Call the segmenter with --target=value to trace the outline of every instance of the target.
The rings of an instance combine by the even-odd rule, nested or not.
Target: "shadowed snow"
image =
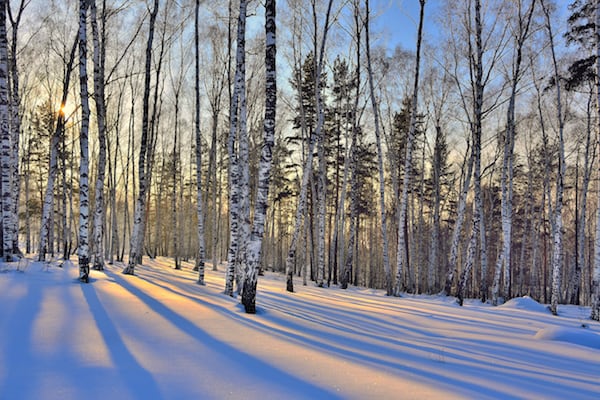
[[[386,297],[382,291],[360,288],[321,288],[296,282],[296,293],[286,293],[283,276],[269,273],[259,279],[257,315],[246,315],[237,300],[223,295],[224,274],[206,269],[206,286],[197,285],[192,263],[184,263],[181,271],[172,270],[172,261],[158,258],[136,268],[137,276],[121,275],[122,265],[108,266],[104,274],[92,270],[92,284],[77,283],[77,267],[67,262],[63,269],[32,262],[24,273],[8,272],[0,275],[0,399],[235,399],[502,399],[533,398],[556,399],[600,399],[600,347],[598,343],[600,324],[588,320],[589,307],[559,306],[559,317],[551,316],[542,305],[529,298],[514,299],[497,308],[472,299],[459,308],[451,298],[429,296]]]

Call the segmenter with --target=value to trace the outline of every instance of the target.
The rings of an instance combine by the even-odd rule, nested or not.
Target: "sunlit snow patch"
[[[566,342],[600,350],[600,335],[588,329],[584,328],[551,327],[553,328],[544,328],[538,331],[534,338],[540,340],[546,340]]]
[[[527,295],[523,297],[514,298],[498,307],[516,309],[528,311],[539,312],[548,312],[547,307],[539,303]]]

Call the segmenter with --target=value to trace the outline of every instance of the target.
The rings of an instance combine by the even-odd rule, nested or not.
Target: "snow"
[[[3,265],[5,272],[0,275],[0,399],[317,399],[600,399],[600,324],[589,320],[589,307],[559,306],[559,316],[552,316],[545,307],[529,298],[512,299],[498,308],[471,299],[459,308],[451,298],[431,296],[386,297],[383,291],[360,288],[319,288],[296,283],[296,293],[286,293],[284,276],[270,273],[259,279],[258,314],[246,315],[237,300],[223,295],[224,273],[206,270],[206,286],[198,286],[190,263],[183,263],[183,271],[174,271],[170,260],[158,259],[136,269],[137,276],[121,275],[122,265],[108,266],[105,273],[92,271],[91,284],[79,284],[77,267],[68,262],[62,267],[31,262],[23,273],[16,271],[17,266]]]
[[[499,306],[502,308],[516,309],[534,312],[550,312],[547,306],[539,303],[527,295],[522,297],[511,299],[507,302]]]

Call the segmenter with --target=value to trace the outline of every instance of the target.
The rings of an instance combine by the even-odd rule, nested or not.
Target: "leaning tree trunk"
[[[244,279],[242,297],[242,303],[247,313],[256,313],[256,293],[258,276],[261,260],[261,249],[268,202],[270,179],[270,173],[272,161],[272,150],[274,143],[276,116],[276,103],[277,97],[276,72],[276,0],[266,0],[265,7],[265,32],[266,36],[265,65],[266,76],[265,87],[264,141],[261,152],[261,159],[259,167],[259,176],[256,201],[251,235],[247,248],[246,263],[243,267]]]
[[[381,229],[383,241],[383,257],[385,280],[385,285],[387,296],[392,295],[392,275],[389,257],[389,243],[387,231],[387,222],[385,202],[385,181],[384,176],[383,153],[380,130],[379,113],[377,102],[375,94],[373,74],[371,60],[369,25],[370,14],[369,5],[369,1],[367,0],[365,2],[366,12],[365,29],[366,50],[369,88],[374,118],[376,139],[378,158],[379,184],[379,198],[381,225]],[[420,46],[420,40],[417,45]],[[417,57],[420,57],[418,52]]]
[[[104,270],[104,245],[103,241],[104,237],[105,213],[104,194],[104,186],[106,166],[106,118],[104,70],[105,59],[104,52],[105,43],[103,34],[101,42],[98,27],[96,1],[90,0],[91,21],[93,40],[94,85],[94,97],[96,108],[96,116],[99,146],[98,161],[98,167],[95,188],[93,253],[94,257],[93,269],[98,270]],[[106,10],[102,10],[103,15]]]
[[[133,231],[130,238],[130,251],[128,264],[123,271],[124,274],[134,275],[136,263],[141,262],[144,232],[144,221],[146,213],[147,192],[148,192],[150,180],[149,173],[149,149],[153,146],[148,141],[150,135],[149,122],[149,111],[150,87],[152,60],[152,45],[154,34],[154,28],[159,6],[159,0],[154,0],[154,6],[150,16],[150,20],[148,37],[146,50],[143,103],[142,110],[143,114],[142,119],[142,131],[138,167],[139,190],[135,205]]]
[[[399,296],[405,288],[403,277],[404,268],[408,266],[408,255],[405,251],[408,240],[405,229],[407,222],[408,193],[410,181],[412,162],[412,151],[415,140],[417,111],[418,103],[418,95],[420,64],[420,55],[424,15],[425,0],[420,0],[420,14],[417,38],[417,43],[413,93],[411,103],[411,111],[410,124],[406,147],[403,184],[399,208],[398,235],[398,247],[396,281],[394,292],[394,296]]]
[[[79,236],[78,257],[80,280],[85,283],[89,282],[89,160],[88,137],[90,115],[87,78],[87,29],[86,22],[87,16],[88,0],[80,0],[79,13],[79,65],[80,79],[81,115],[80,148],[79,201]]]

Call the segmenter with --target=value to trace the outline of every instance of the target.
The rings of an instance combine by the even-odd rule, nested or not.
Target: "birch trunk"
[[[298,203],[295,218],[294,228],[286,260],[286,290],[293,293],[293,279],[294,263],[296,252],[296,248],[305,210],[309,179],[312,174],[312,170],[314,146],[322,140],[322,134],[324,122],[324,112],[320,109],[322,105],[320,85],[324,60],[324,53],[330,22],[330,17],[333,0],[329,0],[325,18],[325,22],[319,57],[316,70],[315,79],[315,88],[318,120],[315,132],[311,134],[307,156],[304,167]]]
[[[175,89],[174,96],[173,94],[175,104],[174,125],[174,132],[172,154],[172,161],[171,182],[172,186],[171,201],[173,233],[172,237],[173,241],[173,255],[175,264],[174,268],[178,270],[181,269],[180,251],[179,240],[180,242],[177,206],[178,195],[177,197],[178,174],[180,158],[178,139],[179,133],[179,97],[181,84],[179,83]],[[196,135],[199,129],[196,127]],[[199,121],[194,123],[199,125]]]
[[[244,278],[242,298],[242,303],[247,313],[256,313],[256,293],[258,276],[261,260],[261,249],[264,232],[268,201],[270,180],[270,173],[272,161],[272,151],[274,144],[276,116],[277,87],[276,82],[276,0],[265,0],[265,33],[266,37],[265,62],[266,81],[265,86],[264,142],[261,151],[261,159],[259,167],[259,178],[252,230],[247,250],[246,262],[244,266]]]
[[[383,150],[381,140],[379,117],[379,112],[376,100],[371,60],[370,47],[369,20],[370,19],[369,0],[365,0],[366,13],[365,24],[365,34],[368,77],[370,96],[373,110],[375,129],[378,158],[379,184],[379,198],[381,225],[381,230],[383,242],[383,257],[385,280],[384,285],[386,289],[387,296],[394,294],[399,296],[399,292],[392,292],[393,281],[389,257],[389,242],[387,234],[387,222],[385,202],[385,186],[383,156]],[[420,47],[420,40],[416,46]],[[422,0],[421,5],[425,4]],[[419,48],[417,58],[419,57]],[[398,283],[398,275],[397,277],[397,285]],[[355,188],[353,186],[353,193]]]
[[[13,255],[13,243],[14,237],[13,228],[14,201],[12,189],[12,174],[13,174],[11,154],[13,149],[10,127],[9,66],[8,45],[6,21],[6,12],[8,4],[7,0],[1,0],[0,3],[0,136],[1,152],[0,156],[1,160],[1,185],[2,213],[2,253],[4,261],[8,262],[12,261]]]
[[[42,213],[40,234],[38,250],[38,261],[44,261],[49,244],[48,239],[50,227],[51,215],[54,209],[54,191],[55,183],[58,172],[58,159],[59,147],[64,134],[64,127],[65,119],[63,107],[66,103],[68,95],[72,70],[75,56],[75,52],[78,47],[78,35],[71,50],[69,59],[65,68],[65,75],[63,81],[63,89],[60,108],[55,129],[52,136],[51,141],[50,155],[48,171],[48,180],[45,192]]]
[[[13,18],[13,14],[11,10],[10,2],[7,2],[7,9],[12,29],[12,36],[9,66],[10,76],[12,83],[10,90],[10,118],[12,149],[11,154],[12,182],[13,209],[12,218],[13,218],[11,231],[13,235],[13,254],[21,256],[22,254],[19,248],[19,211],[21,179],[19,168],[19,156],[21,123],[20,110],[20,92],[18,67],[17,63],[18,43],[18,30],[25,7],[29,4],[26,0],[21,0],[18,7],[16,18]]]
[[[97,13],[96,0],[89,0],[93,42],[94,84],[94,97],[96,108],[96,116],[99,146],[98,163],[98,168],[95,186],[95,195],[93,251],[94,260],[93,269],[98,270],[104,270],[104,228],[105,222],[104,186],[106,166],[106,116],[104,75],[105,55],[104,15],[105,9],[102,10],[102,37],[100,37],[97,20]]]
[[[445,136],[440,125],[440,119],[437,118],[435,129],[436,133],[435,140],[433,160],[433,204],[433,223],[431,236],[430,251],[428,262],[428,288],[430,295],[434,290],[434,285],[436,284],[435,273],[439,263],[440,228],[441,212],[441,201],[442,203],[441,190],[442,158],[442,145],[445,144]]]
[[[471,150],[471,154],[468,157],[467,166],[467,170],[462,189],[459,198],[459,202],[457,212],[457,216],[453,230],[450,252],[448,263],[445,286],[444,292],[447,296],[451,294],[455,278],[458,274],[457,266],[458,252],[460,243],[461,233],[464,224],[466,213],[467,197],[473,172],[474,160],[474,154]]]
[[[552,289],[550,309],[553,314],[557,315],[557,310],[558,304],[561,299],[561,285],[563,254],[563,224],[562,217],[563,199],[565,170],[564,139],[563,135],[564,125],[564,120],[562,112],[560,77],[555,52],[553,33],[551,25],[550,12],[545,3],[544,0],[540,0],[545,17],[546,27],[550,43],[550,49],[552,57],[554,77],[556,83],[556,104],[557,108],[559,151],[558,167],[554,216],[555,224],[553,235],[552,274]]]
[[[525,16],[521,16],[521,2],[518,3],[518,30],[516,38],[515,59],[513,65],[513,75],[511,81],[511,92],[508,105],[506,131],[504,137],[504,148],[501,181],[502,196],[501,201],[502,241],[502,250],[498,258],[495,270],[492,294],[492,303],[497,306],[499,294],[503,296],[505,301],[511,297],[510,289],[511,277],[511,261],[513,209],[513,184],[514,144],[516,131],[515,114],[515,105],[518,86],[521,76],[522,52],[524,43],[528,36],[529,29],[535,7],[535,0],[533,0],[531,6]],[[503,282],[502,293],[500,293],[500,277],[503,270]]]
[[[195,266],[198,271],[198,278],[197,283],[201,285],[205,284],[204,280],[205,270],[205,246],[204,223],[204,211],[202,207],[203,203],[202,194],[202,145],[200,125],[200,98],[199,77],[200,73],[199,38],[199,13],[200,1],[196,0],[195,7],[195,53],[196,57],[195,64],[195,139],[196,165],[197,203],[196,208],[198,223],[197,227],[198,243],[198,249],[195,262]]]
[[[90,114],[87,75],[87,28],[86,23],[89,4],[88,0],[80,0],[79,5],[79,62],[80,84],[81,110],[80,150],[79,199],[79,241],[78,252],[79,278],[82,282],[89,283],[89,160],[88,137]]]
[[[124,274],[134,275],[136,263],[141,263],[144,232],[144,223],[146,212],[147,193],[149,188],[150,173],[149,169],[150,161],[150,149],[152,145],[150,129],[149,118],[150,85],[151,77],[152,55],[152,46],[154,34],[154,28],[159,6],[159,0],[154,0],[154,5],[150,15],[149,31],[145,55],[145,64],[144,87],[142,113],[142,131],[138,167],[138,182],[139,188],[135,204],[133,229],[130,239],[130,250],[128,264],[123,271]]]
[[[599,193],[596,214],[596,229],[594,243],[594,267],[592,279],[591,296],[591,319],[600,321],[600,188],[597,193]],[[598,154],[600,154],[600,0],[595,0],[595,40],[596,50],[595,79],[596,89],[597,143]],[[600,165],[597,170],[600,177]]]
[[[230,107],[230,128],[228,144],[229,164],[229,198],[230,220],[230,242],[228,250],[225,294],[233,297],[233,283],[237,273],[240,242],[242,238],[241,230],[243,225],[242,216],[242,193],[241,182],[242,178],[241,161],[236,148],[236,140],[241,143],[241,114],[242,90],[245,90],[245,33],[247,6],[247,0],[241,0],[238,22],[237,33],[235,84]],[[237,146],[243,146],[239,142]]]
[[[323,287],[323,283],[325,266],[325,234],[326,194],[327,190],[326,183],[326,164],[324,138],[319,142],[317,152],[318,158],[317,199],[317,260],[316,283],[318,287]],[[322,104],[318,109],[323,113],[324,111]],[[316,97],[322,102],[321,96]]]
[[[350,149],[351,165],[350,193],[351,197],[350,202],[350,209],[348,237],[346,256],[340,279],[340,287],[343,289],[347,289],[348,285],[351,281],[351,277],[352,273],[355,255],[355,245],[357,234],[357,228],[356,223],[358,211],[358,198],[358,181],[356,163],[358,162],[356,152],[357,131],[358,131],[357,127],[354,127],[353,132],[352,144]]]
[[[402,292],[406,289],[404,279],[403,281],[404,268],[408,266],[408,254],[403,250],[407,248],[408,238],[406,234],[408,199],[408,191],[411,183],[410,181],[412,162],[412,154],[415,138],[417,119],[418,96],[420,63],[420,56],[423,26],[424,14],[425,0],[419,0],[420,6],[420,12],[418,32],[413,90],[411,105],[411,109],[410,124],[406,147],[403,184],[399,207],[398,238],[398,253],[397,260],[396,281],[394,291],[394,296],[400,296]]]
[[[481,144],[483,112],[483,97],[484,93],[483,70],[483,44],[482,31],[481,8],[481,1],[475,0],[475,40],[476,44],[475,55],[475,72],[474,91],[475,95],[474,108],[474,125],[473,129],[474,141],[473,145],[475,158],[474,173],[474,189],[475,195],[474,204],[477,210],[474,214],[473,224],[478,225],[479,239],[480,265],[481,269],[480,296],[482,302],[486,302],[488,289],[487,282],[487,246],[483,202],[481,188]]]
[[[594,94],[593,90],[588,100],[587,109],[587,125],[586,140],[584,156],[584,174],[581,191],[579,222],[577,232],[577,263],[575,273],[573,277],[573,293],[571,303],[579,305],[581,297],[582,275],[582,264],[584,269],[586,265],[585,256],[586,232],[587,206],[587,201],[591,176],[591,166],[595,157],[594,149],[592,146],[592,107]]]

